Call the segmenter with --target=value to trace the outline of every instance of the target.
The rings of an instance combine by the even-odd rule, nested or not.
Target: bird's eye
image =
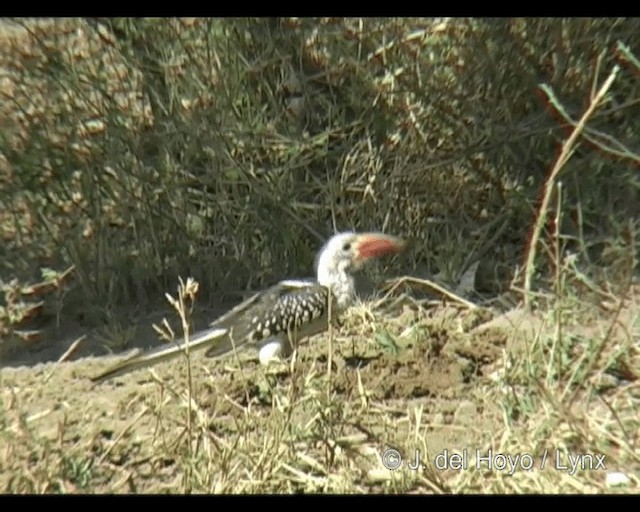
[[[351,248],[351,244],[352,243],[348,242],[343,245],[343,250],[345,251],[349,251]]]

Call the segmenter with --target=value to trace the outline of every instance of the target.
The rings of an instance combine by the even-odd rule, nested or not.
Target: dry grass
[[[638,287],[637,72],[638,23],[633,20],[530,20],[328,19],[314,20],[99,20],[17,21],[18,30],[3,33],[0,154],[0,266],[4,302],[0,313],[2,406],[0,410],[0,491],[17,493],[637,493],[640,486],[640,386],[640,291]],[[125,348],[140,339],[141,312],[167,310],[157,302],[182,274],[198,278],[180,284],[166,337],[188,336],[196,302],[207,311],[282,277],[308,273],[319,238],[343,228],[382,229],[413,238],[411,258],[394,262],[393,273],[408,276],[388,283],[382,295],[353,309],[336,329],[301,346],[286,369],[266,373],[244,354],[215,363],[191,355],[93,388],[88,378],[109,362],[84,356]],[[34,316],[43,310],[41,345],[49,344],[56,362],[9,369],[16,334],[35,331]],[[541,85],[556,120],[550,120],[534,93]],[[71,267],[73,272],[43,274],[39,269]],[[385,468],[400,454],[404,460],[397,470]],[[465,455],[466,468],[453,468],[457,455]],[[493,453],[493,468],[476,459]],[[35,344],[24,351],[40,362]],[[419,451],[423,467],[409,468]],[[585,465],[571,472],[570,460]],[[516,307],[524,296],[530,309]]]
[[[205,365],[187,357],[168,369],[166,365],[124,379],[125,387],[89,388],[86,373],[96,371],[86,361],[73,364],[47,384],[37,372],[27,384],[10,374],[3,376],[2,448],[0,452],[1,484],[5,492],[337,493],[542,493],[633,492],[640,484],[636,477],[640,462],[638,407],[640,358],[638,308],[640,297],[636,286],[612,311],[589,317],[590,307],[561,329],[552,314],[524,345],[517,328],[492,328],[493,338],[481,335],[478,326],[461,335],[458,328],[464,309],[447,316],[432,308],[418,308],[408,296],[402,305],[386,301],[373,310],[369,302],[353,309],[335,336],[338,349],[332,387],[327,395],[326,345],[317,341],[299,348],[286,374],[265,373],[245,358]],[[471,344],[477,349],[476,370],[465,385],[463,377],[449,388],[437,388],[438,364],[461,357],[475,360]],[[351,367],[353,352],[361,364],[384,353],[386,374]],[[175,305],[184,322],[188,317],[184,306],[193,300],[193,285],[181,286]],[[390,470],[383,466],[384,452],[391,447],[405,458],[402,468]],[[467,467],[444,469],[442,454],[465,454]],[[417,372],[399,389],[403,377],[394,366],[413,360]],[[488,362],[482,351],[506,338],[502,353]],[[610,488],[606,481],[613,472],[623,473],[629,480],[620,488]],[[74,386],[66,395],[47,390],[53,381]],[[612,378],[612,363],[623,359],[625,371]],[[423,466],[419,470],[409,469],[419,451]],[[451,339],[437,341],[442,333],[449,338],[460,336],[458,348]],[[494,456],[491,469],[481,458],[490,453]],[[379,341],[383,331],[394,347]],[[514,458],[504,469],[502,455]],[[598,457],[604,457],[604,467],[596,468]],[[415,392],[422,385],[429,390]],[[577,459],[582,466],[570,466]]]

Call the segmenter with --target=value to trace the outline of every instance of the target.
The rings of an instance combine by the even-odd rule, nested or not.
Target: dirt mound
[[[293,364],[268,371],[260,367],[255,354],[245,353],[215,362],[193,354],[189,374],[183,357],[94,386],[89,379],[115,362],[116,356],[2,369],[5,438],[10,440],[0,458],[0,488],[10,492],[218,492],[367,492],[450,490],[461,477],[460,471],[433,471],[433,461],[437,455],[489,446],[504,426],[503,412],[495,397],[495,372],[504,368],[503,353],[527,340],[526,332],[494,321],[475,328],[467,323],[469,312],[442,307],[418,312],[405,310],[397,316],[372,315],[365,324],[356,316],[332,332],[332,369],[328,382],[328,334],[317,336],[298,348]],[[413,460],[418,450],[425,461],[422,472],[392,473],[381,464],[382,456],[392,448],[406,461]]]

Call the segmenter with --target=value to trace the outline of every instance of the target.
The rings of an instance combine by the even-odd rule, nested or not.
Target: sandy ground
[[[36,345],[4,355],[0,372],[2,395],[0,451],[0,490],[4,492],[361,492],[456,492],[460,471],[435,468],[437,455],[484,448],[505,433],[504,405],[495,399],[495,375],[505,368],[504,354],[519,355],[541,337],[555,332],[547,314],[529,315],[516,311],[493,319],[444,304],[423,307],[407,304],[390,313],[356,313],[333,333],[331,376],[327,374],[329,346],[327,333],[300,346],[291,369],[267,375],[250,353],[216,362],[194,354],[189,382],[185,358],[165,363],[96,386],[89,380],[123,356],[123,348],[144,347],[159,343],[151,324],[173,316],[166,306],[123,331],[85,331],[80,325],[44,326],[48,334]],[[612,313],[589,321],[575,319],[567,329],[584,340],[601,339],[613,324],[612,336],[627,348],[630,340],[640,353],[640,294],[637,290],[624,312],[612,323]],[[636,454],[623,467],[625,474],[640,474],[637,423],[626,431],[626,439],[610,441],[613,451],[626,443],[626,453]],[[621,386],[632,386],[640,371],[636,366],[612,384],[607,400],[612,404]],[[405,464],[394,472],[383,466],[388,449],[397,449]],[[86,336],[64,362],[57,362],[80,336]],[[23,30],[0,21],[0,35]],[[419,468],[406,470],[419,452],[424,462]],[[565,492],[583,491],[572,480]],[[398,347],[385,346],[387,331]],[[636,385],[631,405],[640,403]],[[197,325],[203,327],[206,315],[197,316]],[[603,408],[594,410],[594,416],[609,414]],[[226,308],[206,313],[213,318]],[[464,491],[483,490],[481,483]]]
[[[345,407],[344,416],[336,425],[342,437],[357,436],[371,445],[373,452],[405,444],[411,429],[410,420],[404,424],[392,420],[407,415],[408,411],[420,410],[422,425],[430,425],[425,439],[431,453],[478,444],[487,439],[501,412],[495,407],[473,401],[475,392],[499,358],[508,338],[501,329],[486,331],[476,335],[448,330],[457,317],[469,315],[454,308],[442,308],[423,330],[416,328],[400,334],[397,353],[376,343],[375,332],[361,332],[357,315],[333,333],[332,401]],[[18,358],[2,369],[1,376],[6,409],[20,412],[33,436],[68,445],[70,451],[82,449],[102,454],[89,484],[90,492],[111,492],[127,467],[136,467],[157,451],[158,416],[142,412],[157,405],[162,389],[184,389],[187,382],[184,358],[154,366],[154,370],[164,383],[161,387],[147,369],[140,370],[95,386],[89,379],[123,356],[81,357],[69,362],[36,362],[38,352],[31,352],[32,365],[20,366]],[[252,353],[245,352],[240,359],[208,360],[200,354],[194,354],[192,365],[193,395],[199,409],[207,416],[210,430],[229,439],[239,436],[258,436],[269,416],[277,413],[273,401],[274,395],[290,397],[292,381],[297,380],[301,396],[306,395],[304,379],[312,390],[318,384],[310,379],[325,379],[327,366],[327,335],[319,335],[298,348],[294,370],[266,376]],[[174,460],[160,471],[134,472],[137,476],[115,492],[174,491],[181,469]],[[15,455],[10,458],[17,466],[4,468],[4,488],[12,471],[21,471],[29,456],[14,445]],[[405,307],[400,316],[390,321],[401,332],[412,323],[417,312]],[[375,485],[364,477],[381,464],[370,455],[362,467],[362,486]],[[247,414],[257,420],[250,432],[237,424],[247,421]],[[57,350],[53,343],[39,354],[46,361]],[[303,407],[295,421],[303,423],[313,414]],[[71,341],[69,337],[58,341],[57,352],[62,354]],[[116,449],[107,449],[117,439]],[[376,322],[385,325],[382,316]]]
[[[448,491],[459,476],[454,470],[433,470],[436,455],[486,446],[503,428],[503,409],[486,393],[494,384],[495,372],[503,367],[503,351],[515,353],[546,329],[544,319],[516,311],[493,318],[450,306],[421,307],[404,305],[391,315],[358,310],[332,333],[333,361],[329,399],[325,399],[329,335],[318,335],[299,347],[293,367],[266,374],[250,351],[222,360],[208,360],[200,354],[192,355],[191,388],[198,442],[197,456],[208,461],[193,492],[387,492],[391,490],[427,492]],[[185,492],[185,474],[193,476],[185,466],[187,372],[185,358],[155,365],[153,373],[146,368],[95,386],[89,379],[115,362],[121,355],[80,357],[70,362],[40,362],[26,366],[5,366],[1,372],[6,426],[17,442],[3,448],[0,488],[49,492]],[[398,447],[408,465],[418,451],[427,461],[418,475],[395,490],[381,460],[388,449]],[[633,307],[623,315],[620,330],[637,328]],[[380,328],[392,334],[398,347],[394,350],[380,342]],[[58,352],[65,350],[69,340],[60,341]],[[249,468],[261,467],[260,477]],[[332,445],[332,456],[325,452]]]

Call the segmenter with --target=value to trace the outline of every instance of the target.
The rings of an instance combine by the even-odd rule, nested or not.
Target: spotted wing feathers
[[[217,357],[245,345],[260,347],[262,342],[275,337],[283,339],[294,337],[293,342],[302,337],[312,335],[326,327],[326,309],[328,290],[314,281],[283,281],[272,287],[253,296],[213,323],[212,327],[228,329],[228,336],[219,340],[204,354],[208,357]]]

